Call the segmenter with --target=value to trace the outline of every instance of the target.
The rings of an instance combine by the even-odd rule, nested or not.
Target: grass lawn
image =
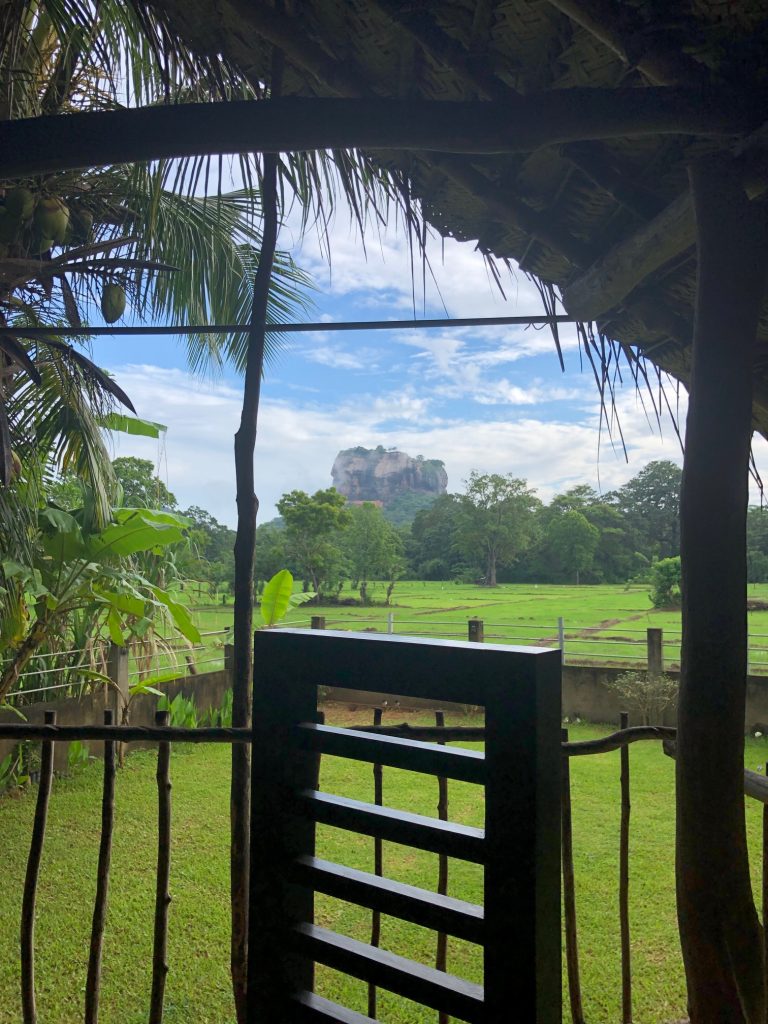
[[[174,834],[166,1021],[170,1024],[231,1024],[233,1016],[228,976],[228,821],[229,749],[214,746],[178,748],[172,758]],[[100,817],[100,766],[94,762],[74,778],[55,781],[39,894],[37,929],[37,983],[40,1020],[56,1024],[81,1021]],[[673,766],[654,742],[632,746],[631,914],[634,958],[635,1020],[639,1024],[672,1020],[684,1015],[683,977],[676,937],[673,879]],[[105,1024],[137,1024],[146,1020],[149,997],[155,849],[155,758],[151,752],[136,752],[118,775],[116,828],[109,916],[105,948],[101,1021]],[[585,1010],[589,1024],[619,1021],[619,933],[617,908],[619,783],[619,755],[610,754],[572,760],[577,896]],[[0,892],[0,932],[5,939],[0,966],[0,1024],[15,1024],[19,1019],[17,942],[20,900],[34,804],[32,794],[0,800],[0,827],[4,848],[4,883]],[[438,792],[434,780],[393,769],[384,769],[384,799],[391,806],[434,815]],[[385,874],[433,889],[437,873],[436,856],[385,843]],[[363,799],[372,799],[372,767],[326,757],[320,785],[326,790]],[[371,871],[372,839],[322,827],[318,855]],[[434,956],[434,934],[387,917],[383,919],[382,946],[430,963]],[[369,934],[369,917],[363,910],[325,898],[318,898],[317,922],[365,940]],[[481,824],[482,813],[475,786],[451,782],[449,817],[470,824]],[[379,1016],[389,1024],[419,1024],[436,1020],[436,1014],[380,993]],[[318,989],[360,1011],[366,1007],[364,986],[321,969]],[[450,894],[481,902],[479,867],[451,861]],[[449,940],[449,970],[479,981],[480,962],[471,944]],[[754,801],[747,802],[755,887],[759,887],[760,808]],[[766,763],[766,740],[748,739],[746,762],[751,769]],[[337,707],[327,720],[351,725],[363,716]],[[573,726],[570,737],[582,739],[600,734],[600,727]]]
[[[400,581],[394,591],[392,608],[345,605],[323,607],[303,605],[289,613],[290,625],[309,627],[311,615],[325,615],[328,629],[375,629],[386,632],[388,612],[394,615],[394,631],[414,635],[467,639],[467,619],[476,617],[485,621],[485,641],[524,644],[543,642],[556,646],[558,639],[558,617],[564,618],[567,656],[571,661],[600,662],[645,661],[646,628],[662,628],[665,633],[665,659],[669,668],[679,663],[680,611],[656,610],[650,604],[647,586],[594,585],[588,586],[504,584],[490,590],[481,586],[434,582]],[[768,671],[768,611],[749,612],[751,667]],[[196,622],[203,631],[220,630],[232,623],[232,605],[200,605],[195,611]],[[768,583],[749,586],[749,596],[768,600]],[[386,585],[379,583],[371,586],[372,599],[383,601]],[[347,586],[340,597],[354,601],[358,595]],[[221,644],[221,638],[211,638],[211,642]]]

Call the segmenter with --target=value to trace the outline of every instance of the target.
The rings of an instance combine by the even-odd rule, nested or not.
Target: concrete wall
[[[77,698],[69,698],[31,705],[22,709],[27,721],[32,724],[43,724],[44,711],[57,711],[57,725],[82,725],[103,724],[104,709],[112,708],[115,713],[115,722],[120,723],[120,713],[117,695],[111,690],[107,695],[102,692]],[[221,705],[225,692],[231,685],[228,670],[188,676],[163,684],[162,690],[171,700],[180,692],[188,698],[193,696],[199,713]],[[148,726],[153,724],[159,698],[148,694],[138,696],[131,702],[130,719],[132,725]],[[57,743],[54,752],[54,767],[57,772],[66,772],[69,744]],[[0,762],[13,748],[13,742],[0,740]],[[11,712],[0,712],[0,721],[13,724],[22,721]],[[93,756],[103,757],[103,743],[89,743],[89,751]],[[154,745],[150,744],[131,744],[132,748]]]
[[[562,692],[562,717],[596,723],[618,724],[619,714],[624,709],[618,697],[607,684],[621,674],[623,669],[594,666],[579,666],[567,665],[563,667]],[[753,732],[757,729],[768,736],[768,676],[748,676],[745,732]],[[396,709],[397,696],[328,688],[328,699],[358,706],[381,706],[383,700],[387,699],[389,709]],[[435,703],[402,698],[402,708],[435,708]],[[665,712],[661,724],[676,726],[676,709],[670,706]],[[638,717],[630,714],[630,724],[641,724]],[[673,679],[679,678],[679,673],[671,671],[666,673]],[[452,705],[444,704],[444,708],[451,709]]]
[[[564,666],[563,674],[562,711],[564,717],[597,723],[618,724],[621,702],[607,684],[623,670],[596,666]],[[101,724],[105,707],[113,707],[118,722],[120,716],[115,693],[110,692],[37,704],[23,709],[29,723],[42,723],[45,710],[56,710],[58,725]],[[221,705],[225,693],[231,684],[228,670],[180,678],[164,685],[163,690],[171,700],[179,693],[194,698],[199,712]],[[399,707],[397,696],[331,688],[325,692],[326,699],[343,703],[349,706],[376,707],[387,701],[387,718],[394,723],[398,709],[435,709],[435,702],[402,697]],[[758,730],[768,735],[768,676],[749,676],[748,681],[745,732]],[[158,699],[153,694],[136,697],[131,706],[131,723],[138,725],[153,725]],[[62,773],[67,769],[68,744],[56,744],[55,768]],[[676,725],[676,713],[674,708],[668,708],[661,724]],[[14,747],[9,741],[0,741],[0,762]],[[95,756],[103,756],[103,743],[91,743],[88,750]],[[20,721],[11,712],[0,712],[0,722]],[[446,710],[465,710],[462,706],[446,702],[438,706]],[[640,723],[630,714],[630,724]],[[673,679],[678,673],[668,672]]]

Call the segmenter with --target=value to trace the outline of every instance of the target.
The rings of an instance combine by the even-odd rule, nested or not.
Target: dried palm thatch
[[[761,0],[730,3],[720,0],[639,0],[621,4],[582,0],[310,0],[273,5],[270,0],[223,0],[215,5],[175,0],[135,1],[160,51],[182,44],[208,66],[237,70],[254,90],[264,89],[273,46],[285,54],[283,95],[298,97],[355,97],[447,101],[490,100],[502,111],[522,96],[587,87],[612,90],[660,86],[693,88],[705,106],[728,95],[733,113],[733,133],[713,138],[696,132],[648,133],[535,146],[521,152],[491,156],[372,150],[349,156],[354,179],[365,186],[356,161],[364,161],[372,180],[386,181],[390,194],[400,193],[416,238],[423,237],[423,219],[442,235],[475,241],[481,253],[500,262],[513,260],[545,286],[561,289],[568,311],[597,326],[582,335],[604,389],[609,389],[618,356],[625,355],[636,381],[648,376],[641,357],[685,383],[689,380],[695,267],[692,209],[687,194],[687,167],[693,159],[721,148],[739,155],[747,194],[759,205],[768,182],[768,140],[761,128],[760,102],[767,86],[768,16]],[[755,425],[768,434],[768,307],[761,318],[755,393]]]

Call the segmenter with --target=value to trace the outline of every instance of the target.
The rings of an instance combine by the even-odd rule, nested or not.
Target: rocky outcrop
[[[375,450],[358,447],[339,452],[332,467],[333,484],[339,492],[345,495],[352,501],[381,501],[385,507],[405,492],[438,495],[446,493],[447,485],[447,475],[442,461],[434,459],[414,458],[403,452],[388,450],[379,445]]]

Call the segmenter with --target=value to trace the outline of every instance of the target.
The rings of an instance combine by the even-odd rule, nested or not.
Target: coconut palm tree
[[[261,276],[266,309],[260,310],[251,284],[261,251],[260,195],[263,187],[284,206],[295,198],[300,204],[304,227],[314,223],[323,232],[340,193],[362,229],[369,216],[386,223],[390,211],[402,213],[409,233],[421,248],[425,231],[402,174],[382,172],[356,150],[267,156],[242,155],[230,169],[217,160],[195,159],[53,174],[42,179],[8,183],[0,226],[0,315],[11,325],[25,317],[76,326],[98,302],[107,321],[118,319],[127,300],[135,316],[184,323],[242,322],[285,319],[308,283],[285,254],[268,255]],[[109,110],[126,105],[262,98],[277,90],[278,73],[266,84],[220,59],[192,53],[164,19],[161,7],[137,0],[0,0],[0,118],[17,118],[79,110]],[[262,327],[259,343],[244,333],[213,344],[205,334],[187,339],[193,368],[215,367],[228,360],[246,373],[243,423],[250,419],[247,443],[238,445],[238,495],[243,493],[248,515],[239,519],[238,543],[241,601],[236,599],[235,724],[248,724],[252,592],[248,578],[253,557],[256,500],[249,501],[253,481],[244,482],[241,467],[251,462],[265,338]],[[235,745],[233,757],[233,851],[233,978],[239,1020],[244,1018],[245,964],[244,881],[247,869],[247,752]],[[21,354],[10,342],[1,349],[7,364],[31,374],[29,346]],[[99,379],[94,367],[71,353],[67,357],[109,393],[111,382]],[[0,408],[0,452],[11,447],[10,429],[3,432],[3,412]],[[8,481],[14,470],[9,453],[0,477]],[[275,238],[277,213],[266,225]],[[126,400],[112,388],[112,397]]]

